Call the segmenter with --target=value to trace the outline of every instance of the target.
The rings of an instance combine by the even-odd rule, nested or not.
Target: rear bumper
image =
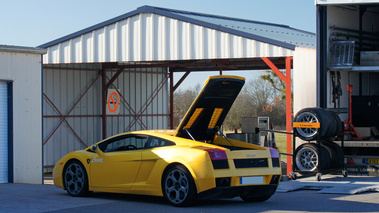
[[[218,187],[207,190],[202,192],[198,194],[198,198],[201,199],[225,198],[231,198],[239,196],[244,194],[249,193],[249,196],[258,197],[266,196],[270,196],[275,193],[276,190],[278,186],[278,184],[269,184],[267,185],[255,185],[245,186],[223,187]]]

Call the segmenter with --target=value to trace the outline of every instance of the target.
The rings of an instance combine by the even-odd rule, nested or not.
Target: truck
[[[294,84],[294,112],[307,107],[319,107],[336,113],[342,122],[341,135],[333,139],[335,143],[342,147],[344,160],[344,167],[348,175],[367,176],[379,176],[378,170],[379,166],[379,1],[369,0],[316,0],[316,22],[317,46],[315,50],[308,55],[308,63],[302,62],[304,69],[293,74]],[[293,66],[296,67],[296,61]]]

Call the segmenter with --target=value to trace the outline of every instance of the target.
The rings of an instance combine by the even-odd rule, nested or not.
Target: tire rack
[[[303,176],[312,176],[315,172],[311,171],[303,171],[296,169],[296,156],[294,155],[296,148],[296,138],[297,136],[296,131],[289,132],[273,130],[256,128],[254,132],[258,133],[261,131],[268,132],[286,134],[291,134],[293,135],[292,142],[292,154],[286,153],[280,153],[280,155],[287,155],[292,156],[292,171],[289,175],[289,176],[292,180],[296,180],[298,178],[296,172],[301,172]],[[316,172],[316,178],[317,181],[321,181],[322,177],[323,174],[327,174],[334,171],[341,171],[343,177],[347,177],[348,175],[344,167],[344,161],[341,168],[336,168],[328,169]],[[342,124],[342,126],[341,131],[339,136],[337,137],[341,138],[341,149],[345,148],[344,147],[344,129]],[[317,148],[317,153],[320,153],[319,146],[321,145],[321,139],[316,139],[316,143],[319,145]],[[318,160],[320,160],[320,156],[318,156]],[[313,143],[309,141],[308,141],[308,143]]]
[[[305,177],[312,176],[315,172],[313,171],[302,171],[298,169],[296,169],[296,158],[295,154],[296,148],[296,142],[297,134],[294,130],[291,134],[293,135],[292,144],[292,171],[289,175],[289,176],[292,180],[296,180],[298,178],[296,172],[301,173],[303,174],[301,175]],[[344,161],[341,168],[335,168],[327,169],[316,172],[316,178],[317,181],[321,181],[322,177],[322,175],[327,174],[334,171],[334,172],[339,171],[342,173],[343,177],[347,177],[348,175],[344,167]],[[344,127],[343,124],[339,136],[336,137],[341,138],[341,149],[345,148],[344,147]],[[318,145],[317,147],[318,161],[320,161],[321,160],[319,147],[321,146],[321,139],[318,138],[315,140]],[[312,143],[311,141],[307,141],[307,143]],[[343,156],[343,162],[344,160],[344,154]]]

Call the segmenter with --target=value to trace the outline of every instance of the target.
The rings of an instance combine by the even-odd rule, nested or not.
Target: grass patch
[[[292,151],[292,143],[293,137],[291,134],[291,150],[288,151],[287,148],[287,134],[277,133],[275,133],[275,137],[277,145],[279,149],[279,152],[284,153],[291,153]],[[288,157],[285,155],[281,155],[281,159],[285,159]]]

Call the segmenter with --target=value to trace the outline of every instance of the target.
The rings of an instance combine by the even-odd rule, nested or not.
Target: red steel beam
[[[100,118],[103,116],[101,115],[68,115],[67,118]],[[122,114],[124,115],[118,114],[120,115],[107,115],[107,117],[130,117],[137,116],[134,114]],[[139,116],[142,116],[140,117],[151,116],[169,116],[169,114],[144,114]],[[45,115],[44,118],[60,118],[63,116],[57,115]]]
[[[187,71],[175,85],[174,87],[173,85],[173,90],[174,92],[187,77],[191,72],[189,71]],[[173,77],[171,78],[171,74],[170,75],[170,79],[173,79],[172,80],[172,84],[174,79],[173,78]]]
[[[73,110],[76,106],[81,100],[88,91],[94,84],[96,82],[100,75],[97,75],[95,79],[91,84],[80,97],[76,103],[74,105],[64,117],[61,118],[63,118],[62,120],[54,130],[43,144],[44,145],[46,144],[57,130],[66,119],[67,117]]]
[[[276,66],[271,60],[266,57],[262,57],[262,60],[279,76],[281,80],[285,82],[286,88],[286,131],[288,132],[292,132],[292,115],[291,102],[292,104],[291,97],[291,75],[292,61],[293,57],[286,57],[285,63],[286,71],[286,75],[283,74]],[[287,153],[291,154],[292,150],[292,139],[290,134],[287,134]],[[292,170],[292,158],[288,154],[287,159],[287,176]]]
[[[50,103],[60,115],[61,116],[57,116],[57,117],[62,118],[74,134],[85,147],[87,147],[87,145],[79,136],[74,130],[70,124],[69,124],[67,120],[66,121],[67,116],[63,116],[63,115],[55,105],[48,97],[44,92],[43,95]],[[57,129],[59,128],[56,128],[53,133],[49,137],[43,145],[45,145],[49,139],[50,139]],[[57,126],[59,127],[61,125]]]
[[[115,75],[107,82],[109,83],[106,83],[105,88],[108,89],[109,88],[112,83],[113,85],[113,83],[119,76],[122,72],[124,70],[120,69],[119,69]]]
[[[286,57],[286,107],[286,131],[288,132],[292,132],[292,115],[291,102],[292,104],[291,98],[292,100],[291,90],[292,86],[291,85],[291,75],[292,61],[293,57]],[[287,153],[291,153],[292,152],[292,148],[291,143],[292,145],[292,139],[290,134],[287,134]],[[287,155],[287,175],[289,175],[292,170],[292,160],[291,156]]]

